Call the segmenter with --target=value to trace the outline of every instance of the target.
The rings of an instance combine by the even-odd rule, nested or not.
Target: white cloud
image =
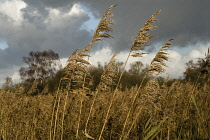
[[[201,44],[199,43],[195,46],[197,46],[197,49],[194,49],[189,52],[189,57],[193,59],[203,58],[206,56],[204,55],[207,51],[209,47],[210,49],[210,43],[205,44]]]
[[[189,54],[190,57],[193,58],[198,58],[202,57],[202,53],[198,50],[192,50]]]
[[[14,83],[19,83],[20,81],[20,77],[19,72],[15,72],[11,77]]]
[[[80,16],[89,14],[87,12],[83,10],[79,4],[74,4],[70,11],[64,13],[58,9],[52,8],[47,8],[49,12],[49,16],[45,21],[45,23],[49,25],[49,28],[54,28],[58,27],[58,28],[62,26],[66,26],[70,23],[73,22],[72,17],[77,16],[79,17]]]
[[[108,48],[103,48],[100,50],[96,51],[92,53],[90,59],[90,63],[93,65],[97,65],[97,62],[101,62],[102,66],[105,62],[109,62],[109,61],[111,58],[113,54],[113,52]]]
[[[7,16],[14,21],[15,24],[19,25],[23,20],[21,9],[25,8],[27,6],[26,3],[20,0],[9,0],[11,1],[6,1],[0,2],[0,13],[5,15]]]
[[[165,67],[166,71],[170,76],[170,78],[177,78],[182,77],[186,67],[185,68],[186,63],[190,60],[194,60],[195,63],[198,59],[199,58],[204,58],[205,56],[205,54],[210,47],[210,43],[206,44],[199,44],[197,48],[188,52],[187,55],[183,55],[182,53],[178,51],[172,50],[169,51],[170,62],[166,62],[166,65],[169,67]],[[104,48],[102,49],[97,51],[93,53],[91,58],[90,59],[91,64],[93,65],[97,65],[97,62],[101,62],[101,64],[104,64],[106,62],[108,63],[114,53],[108,48]],[[147,54],[140,58],[130,57],[127,64],[126,69],[128,70],[130,64],[136,61],[140,61],[144,64],[148,64],[149,65],[156,54],[156,52],[152,52],[152,53]],[[116,58],[121,62],[125,62],[129,52],[123,51],[125,52],[119,52]],[[164,77],[168,76],[167,74],[163,74],[160,76],[164,76]],[[191,49],[193,48],[191,47],[190,47]]]
[[[72,8],[68,14],[71,15],[80,15],[82,13],[86,13],[87,15],[87,12],[83,10],[79,4],[74,4]]]
[[[186,63],[184,58],[179,52],[171,50],[172,51],[169,51],[170,62],[166,62],[166,65],[169,67],[165,67],[166,71],[166,74],[167,72],[170,76],[170,78],[178,78],[183,75],[184,69],[185,71],[185,63]]]
[[[21,68],[18,66],[14,66],[11,68],[0,69],[0,74],[1,72],[0,79],[0,89],[1,87],[5,82],[5,78],[9,76],[10,77],[11,77],[14,83],[16,83],[20,82],[19,69]]]
[[[182,55],[180,52],[172,50],[169,51],[170,61],[171,62],[166,62],[166,63],[168,67],[164,67],[166,68],[166,74],[167,72],[170,76],[170,78],[178,78],[183,76],[183,72],[185,71],[185,65],[188,61],[192,59],[195,63],[198,57],[199,58],[203,58],[206,56],[204,55],[207,51],[209,47],[210,49],[210,43],[206,44],[200,44],[197,48],[197,49],[192,50],[186,55]],[[105,62],[108,63],[114,53],[110,48],[106,47],[107,48],[103,48],[100,50],[96,51],[91,54],[90,61],[91,65],[93,65],[97,66],[97,62],[101,62],[102,66]],[[128,63],[126,67],[127,71],[129,69],[129,65],[134,62],[136,61],[140,61],[144,64],[150,64],[151,60],[155,57],[156,53],[150,53],[140,58],[131,57],[129,58]],[[12,75],[10,76],[14,79],[12,80],[17,83],[20,79],[19,73],[17,72],[18,70],[20,68],[16,67],[11,71],[17,71],[14,73],[13,73],[9,70],[5,70],[3,71],[8,71],[8,75]],[[122,51],[124,52],[119,52],[116,58],[117,58],[117,60],[121,62],[125,62],[128,55],[128,51]],[[63,67],[65,67],[67,62],[68,58],[61,58],[60,60]],[[4,80],[2,76],[0,83],[1,86],[4,82]],[[169,76],[165,74],[160,75],[165,77],[167,76]]]
[[[60,61],[63,69],[65,66],[66,66],[68,58],[61,58]]]

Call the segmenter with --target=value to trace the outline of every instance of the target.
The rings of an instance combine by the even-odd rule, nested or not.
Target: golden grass
[[[156,136],[159,139],[167,139],[168,136],[171,139],[191,139],[195,138],[200,139],[207,139],[210,137],[209,133],[210,129],[209,119],[210,113],[210,98],[209,94],[210,86],[207,84],[205,89],[201,88],[196,88],[194,93],[194,102],[190,102],[190,107],[186,106],[190,97],[189,94],[194,87],[189,83],[178,83],[163,89],[159,88],[158,93],[153,93],[161,95],[156,103],[156,97],[149,93],[147,88],[141,90],[143,97],[137,99],[137,101],[132,109],[130,117],[126,126],[132,126],[132,129],[126,129],[124,136],[125,137],[129,131],[129,134],[126,139],[141,139],[146,136],[143,130],[148,119],[150,118],[150,125],[151,129],[159,124],[163,119],[167,118],[161,125]],[[36,96],[16,95],[13,93],[2,91],[0,95],[0,108],[1,112],[0,115],[0,136],[4,139],[49,139],[50,128],[51,110],[53,107],[54,95],[40,95]],[[110,112],[109,118],[103,134],[103,139],[119,139],[122,131],[122,125],[125,120],[128,111],[131,105],[131,101],[134,97],[136,90],[134,87],[133,89],[122,92],[120,91],[116,92],[115,103],[114,103]],[[88,134],[96,139],[99,136],[111,97],[112,97],[113,92],[102,92],[104,93],[99,93],[92,111],[88,127]],[[69,96],[66,108],[67,108],[65,115],[63,131],[63,139],[76,139],[77,123],[80,105],[81,97],[77,95]],[[79,139],[87,139],[83,132],[88,114],[93,98],[84,98],[84,102],[81,115],[79,134]],[[60,139],[61,133],[61,127],[60,124],[56,131],[57,131],[55,139]],[[138,116],[138,112],[142,107],[142,98],[146,101],[140,114]],[[62,100],[66,97],[62,94],[61,100]],[[62,111],[60,109],[58,114],[62,115]],[[61,122],[60,116],[56,122]],[[63,106],[64,102],[62,101],[59,106]],[[196,104],[196,107],[193,105],[195,100]],[[197,109],[199,109],[199,113],[198,115]],[[200,119],[200,115],[202,116],[202,120]],[[136,120],[134,124],[132,120]]]

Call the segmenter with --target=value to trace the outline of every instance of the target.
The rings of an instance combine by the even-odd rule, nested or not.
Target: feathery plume
[[[115,83],[114,79],[117,77],[117,68],[116,66],[118,62],[117,62],[116,58],[115,58],[118,52],[116,52],[111,59],[107,65],[101,77],[101,80],[99,84],[96,89],[96,93],[95,93],[93,101],[91,105],[89,113],[87,119],[85,126],[85,133],[87,133],[87,129],[90,118],[93,108],[96,98],[99,92],[99,90],[105,91],[109,91],[111,90],[111,86],[116,84]]]
[[[106,68],[103,73],[101,77],[101,80],[98,87],[97,86],[97,90],[108,91],[110,91],[112,86],[117,84],[116,83],[115,79],[117,78],[117,67],[116,67],[118,60],[117,62],[116,56],[118,52],[116,52],[113,56],[110,61],[106,67]]]
[[[103,41],[102,37],[103,38],[112,38],[112,36],[107,33],[113,30],[111,29],[113,28],[109,27],[109,25],[114,24],[114,20],[109,17],[115,16],[114,15],[111,11],[111,9],[117,6],[118,5],[111,5],[108,9],[104,14],[102,17],[102,19],[101,19],[95,32],[92,40],[91,45],[95,44],[96,41]]]
[[[164,70],[163,66],[167,67],[164,61],[169,61],[169,57],[167,51],[170,50],[170,48],[169,50],[171,44],[169,42],[173,40],[174,39],[171,39],[167,41],[161,48],[158,52],[155,57],[151,62],[150,66],[148,70],[148,74],[154,75],[153,74],[156,76],[161,73],[164,73],[165,72],[165,68]]]
[[[106,125],[110,110],[113,103],[114,98],[117,90],[120,84],[121,79],[126,67],[128,60],[130,56],[137,57],[142,57],[145,53],[140,51],[144,50],[144,46],[148,46],[151,42],[150,39],[154,36],[147,32],[150,31],[155,30],[155,27],[157,27],[150,24],[154,23],[157,19],[154,18],[161,12],[159,11],[158,11],[147,20],[144,25],[140,30],[137,35],[131,48],[126,60],[122,69],[122,71],[117,83],[117,85],[114,92],[108,109],[104,123],[102,128],[101,133],[99,137],[99,140],[101,139],[105,126]],[[120,138],[121,139],[122,139],[125,128],[127,121],[128,118],[130,113],[130,109],[129,111],[125,121],[124,126],[123,124],[122,134]],[[136,96],[134,99],[135,102],[135,99],[137,96],[136,94]],[[132,101],[132,105],[133,107],[133,103]]]
[[[113,30],[112,29],[111,27],[108,27],[113,24],[114,24],[114,20],[110,18],[115,15],[111,12],[111,9],[117,6],[118,5],[111,5],[106,12],[105,12],[100,21],[95,32],[94,32],[92,40],[85,48],[88,50],[90,50],[93,45],[98,41],[103,41],[103,38],[113,38],[112,36],[107,33]]]
[[[201,74],[206,74],[210,73],[210,50],[208,47],[208,50],[206,54],[205,55],[205,59],[202,59],[203,62],[201,68]]]
[[[146,21],[144,25],[140,30],[134,41],[133,46],[132,44],[131,50],[133,54],[130,56],[137,57],[141,57],[145,54],[146,54],[148,53],[139,52],[143,50],[144,50],[144,46],[148,46],[151,42],[150,39],[155,36],[151,35],[153,34],[148,33],[148,31],[156,30],[155,29],[157,26],[150,25],[153,23],[158,19],[155,19],[156,16],[159,15],[160,11],[159,11],[157,12],[149,18],[150,19]]]

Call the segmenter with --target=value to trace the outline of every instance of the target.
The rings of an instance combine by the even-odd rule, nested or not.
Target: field
[[[121,138],[126,139],[149,139],[154,136],[157,139],[208,139],[210,136],[210,97],[209,95],[210,85],[203,85],[196,88],[192,94],[193,88],[193,85],[189,83],[183,83],[175,82],[169,87],[162,86],[160,87],[151,87],[155,85],[141,89],[141,97],[137,99],[131,110],[127,123],[123,132],[122,131],[125,120],[131,105],[132,100],[136,92],[137,86],[123,92],[117,91],[112,108],[103,133],[103,139],[117,139]],[[60,107],[57,113],[56,129],[54,131],[55,123],[51,127],[53,105],[54,106],[55,97],[51,95],[44,95],[32,96],[20,95],[10,92],[4,92],[2,91],[0,95],[0,108],[1,112],[0,117],[0,131],[1,139],[7,140],[22,139],[49,139],[55,133],[55,139],[60,139],[62,134],[62,139],[76,139],[76,135],[80,139],[87,139],[84,133],[85,125],[88,115],[91,103],[93,102],[93,97],[86,96],[82,96],[78,94],[72,95],[74,94],[69,95],[65,113],[63,109],[65,97],[63,94],[60,98]],[[87,133],[94,138],[98,138],[101,131],[106,113],[113,93],[111,92],[103,92],[98,94],[87,128]],[[62,116],[64,112],[64,116],[63,129],[62,126]],[[81,97],[82,99],[82,109],[81,106]],[[78,123],[80,124],[78,129]]]

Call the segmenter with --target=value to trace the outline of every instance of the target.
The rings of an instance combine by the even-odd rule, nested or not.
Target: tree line
[[[21,82],[14,84],[12,78],[8,76],[5,78],[5,82],[1,88],[6,89],[14,90],[19,87],[23,87],[26,94],[33,86],[34,90],[29,94],[35,95],[41,93],[47,86],[48,90],[48,93],[52,93],[57,90],[58,86],[59,86],[59,82],[62,76],[63,69],[61,66],[59,55],[51,50],[46,51],[38,52],[29,52],[29,56],[22,58],[23,62],[28,66],[24,67],[20,67],[19,74],[21,78]],[[148,65],[143,64],[141,61],[136,61],[131,63],[129,69],[125,71],[122,77],[121,83],[119,89],[124,90],[129,89],[134,86],[139,85],[147,69]],[[208,70],[202,68],[206,65],[203,59],[199,58],[195,63],[192,59],[186,63],[186,68],[183,74],[183,78],[176,79],[183,82],[188,81],[195,81],[201,72],[202,76],[198,80],[199,83],[203,83],[205,81],[209,82],[209,77],[207,74]],[[100,81],[101,76],[106,67],[106,62],[103,66],[99,61],[97,66],[90,65],[89,70],[90,76],[88,84],[89,88],[93,91],[95,90]],[[116,72],[118,77],[122,71],[123,62],[117,62],[116,68]],[[162,84],[166,79],[159,76],[158,78],[159,84]],[[171,79],[166,81],[169,86],[175,79]],[[147,83],[149,77],[144,80],[143,86]],[[113,89],[116,87],[113,85]]]

